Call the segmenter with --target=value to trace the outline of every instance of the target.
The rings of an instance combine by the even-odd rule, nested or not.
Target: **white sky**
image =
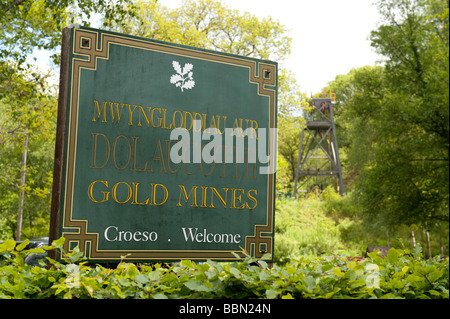
[[[291,57],[279,67],[285,67],[292,70],[300,86],[300,90],[308,95],[312,93],[317,93],[339,74],[347,74],[351,69],[368,65],[375,65],[379,58],[372,49],[368,37],[371,31],[375,29],[379,18],[377,8],[371,4],[371,0],[271,0],[222,0],[222,3],[233,9],[249,12],[261,18],[269,16],[277,20],[289,30],[292,38]],[[170,7],[178,7],[183,0],[159,0],[160,4]]]

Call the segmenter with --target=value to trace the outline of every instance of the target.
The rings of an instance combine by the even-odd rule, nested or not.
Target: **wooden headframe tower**
[[[308,192],[319,189],[322,190],[329,185],[333,185],[338,190],[342,197],[344,193],[343,179],[335,126],[333,109],[334,105],[334,100],[330,91],[330,97],[325,97],[325,94],[317,98],[312,98],[309,111],[305,112],[306,125],[302,131],[295,175],[294,196],[299,192]]]

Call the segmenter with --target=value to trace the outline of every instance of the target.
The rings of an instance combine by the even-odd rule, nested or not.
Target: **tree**
[[[180,8],[170,9],[153,0],[147,1],[136,1],[136,14],[127,18],[125,23],[121,24],[113,21],[104,20],[105,24],[109,24],[112,30],[144,37],[203,48],[245,56],[278,61],[283,60],[290,52],[290,46],[292,39],[286,35],[287,32],[283,25],[269,17],[261,19],[247,12],[242,13],[237,10],[233,10],[225,6],[218,0],[184,0]]]
[[[281,183],[280,188],[288,192],[293,192],[294,182],[301,132],[305,121],[301,116],[303,108],[307,105],[307,97],[302,93],[292,73],[288,70],[285,70],[279,75],[278,96],[278,160],[279,164],[277,168],[277,184]]]
[[[133,7],[130,0],[102,1],[96,0],[7,0],[0,2],[0,51],[0,60],[5,60],[12,59],[17,62],[24,63],[28,55],[32,53],[34,49],[53,50],[60,46],[62,28],[72,23],[78,23],[89,24],[89,19],[92,13],[101,13],[110,21],[120,22],[126,14],[131,16]],[[54,54],[55,61],[57,58],[58,54]],[[124,10],[124,7],[130,8],[130,10]]]
[[[131,0],[100,1],[96,0],[64,0],[60,1],[46,0],[8,0],[0,2],[0,224],[5,224],[10,231],[9,235],[2,229],[0,236],[9,236],[16,232],[16,224],[18,224],[18,238],[21,232],[20,221],[21,210],[23,212],[26,237],[48,234],[47,226],[49,217],[54,149],[54,137],[56,117],[56,97],[46,81],[46,75],[37,70],[27,59],[37,48],[53,52],[53,61],[58,64],[59,54],[54,52],[60,45],[62,28],[72,23],[87,23],[91,13],[101,13],[111,21],[119,23],[126,14],[130,17],[133,8]],[[20,198],[26,197],[22,208]],[[124,4],[130,4],[124,10]]]
[[[356,179],[352,186],[354,197],[361,208],[362,214],[368,221],[391,228],[401,224],[409,225],[420,224],[430,228],[433,224],[449,221],[448,205],[449,193],[449,156],[448,63],[448,2],[429,0],[387,0],[376,2],[385,19],[378,29],[371,33],[372,44],[385,58],[384,67],[366,67],[353,70],[347,75],[338,77],[329,85],[337,95],[338,106],[336,114],[337,122],[345,131],[342,145],[348,146],[348,170],[355,170]]]
[[[18,72],[13,75],[10,83],[3,81],[3,87],[11,85],[15,88],[0,99],[0,219],[10,231],[9,236],[17,233],[19,238],[23,227],[16,227],[21,218],[17,218],[23,211],[23,223],[26,237],[46,234],[46,230],[40,226],[48,223],[51,192],[54,144],[55,121],[57,105],[56,98],[45,85],[45,78],[36,71],[36,73]],[[25,197],[23,209],[20,209],[20,195]],[[23,154],[27,154],[26,161],[21,161]],[[25,184],[20,181],[22,176],[26,176]],[[28,145],[24,150],[24,139]]]

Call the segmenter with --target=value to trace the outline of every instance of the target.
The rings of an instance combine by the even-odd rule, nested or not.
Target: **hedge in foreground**
[[[0,252],[11,255],[0,269],[0,298],[178,298],[306,298],[449,298],[449,261],[437,258],[429,260],[423,258],[420,246],[414,251],[391,249],[387,257],[382,259],[375,251],[362,261],[350,260],[344,256],[335,255],[308,260],[301,259],[296,262],[282,267],[275,265],[270,269],[265,261],[248,257],[244,260],[230,263],[219,263],[212,261],[197,264],[187,259],[173,265],[151,264],[137,264],[122,262],[114,270],[98,265],[88,265],[83,261],[82,254],[76,249],[69,254],[62,251],[63,237],[48,247],[24,251],[25,243],[17,246],[12,239],[0,245]],[[61,263],[47,258],[53,267],[47,268],[25,265],[24,258],[31,253],[42,253],[46,249],[60,249],[65,262]]]

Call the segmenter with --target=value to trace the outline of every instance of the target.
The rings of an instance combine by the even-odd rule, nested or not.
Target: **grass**
[[[364,224],[359,213],[347,196],[343,198],[331,188],[327,188],[318,196],[311,194],[297,199],[290,197],[278,196],[276,204],[275,225],[275,262],[282,264],[301,258],[315,258],[331,252],[343,254],[350,257],[360,257],[364,256],[367,246],[388,246],[386,227]],[[415,233],[416,244],[427,247],[425,228],[417,225],[398,225],[390,231],[390,246],[399,249],[412,249],[411,230]],[[431,256],[448,256],[449,250],[449,223],[442,223],[430,227],[431,245]]]

